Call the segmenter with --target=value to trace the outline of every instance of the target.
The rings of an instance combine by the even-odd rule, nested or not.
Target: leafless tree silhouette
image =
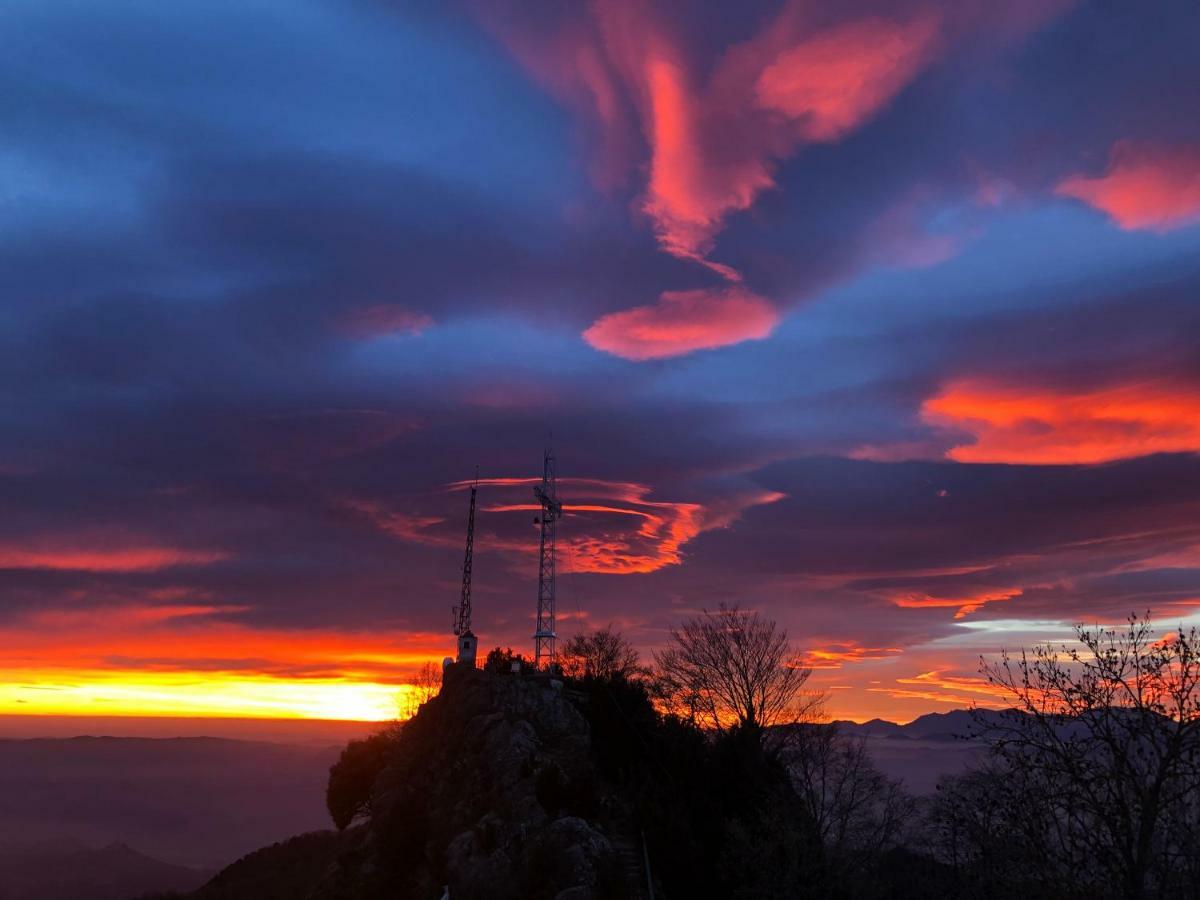
[[[811,718],[820,701],[803,690],[812,670],[798,666],[785,631],[756,613],[723,604],[715,611],[706,610],[671,631],[671,647],[655,655],[659,692],[670,707],[702,725],[722,729],[734,724],[759,728]]]
[[[900,844],[905,824],[914,808],[914,799],[903,791],[900,783],[885,776],[872,762],[865,737],[843,734],[834,724],[812,724],[787,728],[781,755],[796,790],[819,834],[835,878],[864,872],[885,851]]]
[[[1079,888],[1094,887],[1093,895],[1144,899],[1197,885],[1188,873],[1197,867],[1197,795],[1200,791],[1200,645],[1196,629],[1156,639],[1148,616],[1132,616],[1124,629],[1077,627],[1075,646],[1041,646],[981,667],[983,674],[1009,698],[1015,708],[1008,713],[979,718],[981,735],[993,749],[992,778],[974,783],[974,814],[993,816],[1048,878],[1055,875]],[[970,811],[973,802],[963,795],[954,804]]]
[[[560,659],[565,674],[576,678],[591,677],[603,679],[614,677],[630,678],[644,672],[638,652],[628,640],[610,625],[589,633],[581,633],[572,637],[560,652]]]
[[[410,690],[401,694],[399,701],[399,718],[404,719],[411,718],[420,708],[427,701],[438,695],[441,689],[442,677],[441,667],[435,662],[427,661],[418,669],[410,683]]]

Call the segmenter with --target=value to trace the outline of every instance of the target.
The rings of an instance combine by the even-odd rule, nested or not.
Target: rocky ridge
[[[348,836],[349,844],[310,895],[315,900],[347,900],[372,897],[438,898],[446,888],[452,900],[540,900],[600,900],[607,897],[639,897],[643,875],[629,849],[637,844],[626,803],[603,783],[593,765],[588,722],[578,707],[586,698],[566,692],[561,683],[541,676],[499,674],[455,666],[448,668],[441,693],[424,705],[396,739],[371,792],[369,817]]]

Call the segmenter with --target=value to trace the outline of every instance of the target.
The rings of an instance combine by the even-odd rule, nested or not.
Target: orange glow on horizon
[[[921,407],[921,418],[932,425],[968,432],[975,441],[950,448],[945,456],[960,462],[983,463],[1062,464],[1100,463],[1160,452],[1194,452],[1200,449],[1200,388],[1167,381],[1147,381],[1100,389],[1067,391],[964,379],[947,384],[937,395],[926,400]]]
[[[377,631],[332,633],[251,627],[225,619],[243,608],[190,604],[174,605],[136,605],[27,613],[0,626],[0,646],[8,648],[0,657],[0,713],[15,714],[256,717],[382,720],[394,718],[409,705],[413,675],[424,662],[441,660],[452,644],[445,636],[411,633],[390,637]]]
[[[411,707],[410,697],[417,690],[411,685],[328,679],[290,679],[217,673],[116,670],[37,669],[0,671],[0,714],[157,717],[185,716],[189,717],[385,721],[398,718],[402,711]]]
[[[0,714],[21,715],[323,719],[385,721],[411,713],[421,689],[414,686],[419,669],[426,662],[438,662],[452,647],[448,635],[373,631],[314,632],[252,627],[221,618],[234,614],[233,609],[190,603],[177,606],[137,605],[24,614],[0,626],[0,646],[8,648],[0,657]],[[900,722],[929,711],[929,703],[968,705],[973,698],[987,696],[978,679],[949,672],[950,660],[941,655],[910,658],[904,647],[830,640],[804,651],[798,661],[814,668],[813,687],[821,691],[834,684],[829,712],[837,718],[887,718]],[[887,678],[884,686],[871,680]]]

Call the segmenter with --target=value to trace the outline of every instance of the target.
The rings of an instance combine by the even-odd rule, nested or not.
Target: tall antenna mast
[[[539,669],[545,664],[556,663],[555,588],[556,523],[562,514],[562,506],[557,497],[556,488],[556,463],[551,449],[547,447],[544,454],[543,478],[541,485],[533,488],[541,507],[541,513],[538,520],[540,527],[540,552],[537,619],[535,635],[535,667]]]
[[[474,667],[477,645],[477,640],[471,629],[471,617],[472,613],[471,594],[474,534],[478,476],[477,470],[475,481],[470,488],[470,502],[460,601],[458,605],[453,607],[453,632],[458,638],[458,662],[469,662]]]

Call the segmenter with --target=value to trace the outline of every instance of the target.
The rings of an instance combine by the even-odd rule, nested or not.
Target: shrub
[[[369,814],[372,789],[376,779],[385,766],[389,749],[395,738],[394,731],[386,730],[362,740],[351,741],[343,750],[338,760],[330,769],[326,798],[327,808],[336,827],[340,830],[346,829],[358,816]]]

